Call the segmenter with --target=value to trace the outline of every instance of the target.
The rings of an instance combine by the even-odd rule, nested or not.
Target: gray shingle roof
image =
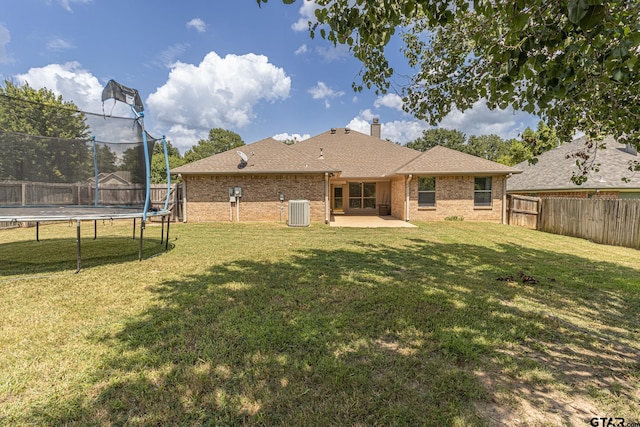
[[[596,150],[595,163],[600,164],[599,171],[591,171],[586,182],[579,186],[571,181],[572,173],[579,173],[575,158],[566,157],[585,148],[586,137],[582,137],[540,155],[536,164],[532,165],[525,161],[514,166],[524,172],[509,179],[507,183],[507,191],[512,192],[529,192],[597,189],[640,189],[640,174],[634,174],[628,170],[629,161],[640,160],[639,156],[629,153],[624,145],[619,143],[610,137],[605,138],[606,149]],[[621,181],[623,177],[629,178],[630,182]]]
[[[498,175],[515,174],[521,172],[517,169],[478,157],[441,146],[435,146],[426,151],[405,165],[397,169],[396,173],[403,174],[446,175],[460,175],[477,174]]]
[[[172,173],[187,174],[245,174],[268,173],[311,173],[340,172],[341,178],[360,179],[388,177],[399,174],[448,175],[489,174],[493,175],[515,173],[519,173],[519,170],[484,159],[439,146],[434,147],[424,153],[355,131],[337,128],[289,146],[272,138],[268,138],[234,149],[173,169]],[[248,163],[243,167],[237,151],[241,151],[248,156]]]
[[[314,173],[337,172],[334,168],[319,160],[294,150],[289,146],[272,138],[268,138],[187,164],[172,170],[173,173],[188,174],[237,174],[278,173]],[[243,152],[249,159],[243,167],[238,151]]]
[[[396,169],[419,155],[418,151],[352,130],[347,132],[345,128],[337,128],[334,133],[328,131],[306,140],[297,143],[292,146],[294,150],[315,158],[319,158],[322,148],[322,155],[326,163],[341,171],[341,178],[379,178],[394,175]]]

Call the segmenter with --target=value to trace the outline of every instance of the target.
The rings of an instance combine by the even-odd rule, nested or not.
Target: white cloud
[[[378,97],[374,103],[374,108],[378,108],[382,106],[399,111],[402,111],[403,101],[399,95],[395,94],[387,94],[381,97]]]
[[[58,3],[66,10],[70,12],[72,12],[71,4],[77,4],[75,3],[82,4],[90,3],[94,0],[57,0]]]
[[[423,131],[429,128],[427,124],[423,122],[415,120],[398,120],[382,123],[381,134],[383,139],[389,139],[395,142],[399,142],[405,144],[422,136]]]
[[[382,139],[388,139],[395,142],[399,142],[403,144],[414,140],[422,135],[423,130],[427,129],[429,126],[422,122],[416,120],[412,121],[406,121],[401,121],[381,122],[381,135]],[[347,127],[365,134],[370,134],[372,119],[378,117],[369,110],[363,110],[347,124]]]
[[[261,101],[273,102],[289,97],[291,80],[282,69],[270,64],[266,56],[253,54],[241,55],[228,55],[222,58],[214,52],[209,52],[199,65],[178,62],[173,65],[167,82],[147,97],[146,102],[154,118],[167,126],[181,125],[186,129],[208,130],[212,128],[241,128],[249,124],[255,116],[254,107]],[[166,134],[182,150],[197,142],[197,138],[190,138],[189,132],[183,132],[180,142],[172,135]]]
[[[158,58],[155,62],[158,65],[162,67],[170,68],[177,60],[191,45],[187,43],[178,43],[173,45],[172,45],[159,53]]]
[[[304,54],[308,52],[308,48],[306,44],[302,44],[294,53],[296,55],[300,55]]]
[[[24,74],[19,74],[15,76],[18,82],[23,83],[27,82],[32,87],[36,89],[47,88],[57,95],[61,95],[65,101],[73,101],[81,110],[99,113],[102,111],[101,95],[103,86],[96,77],[86,70],[77,62],[68,62],[63,64],[51,64],[38,68],[31,68]]]
[[[64,39],[60,38],[54,38],[56,39],[52,39],[47,42],[47,46],[48,50],[59,51],[70,49],[74,48],[75,46],[70,42]]]
[[[315,49],[318,54],[327,61],[330,62],[350,57],[350,52],[348,46],[339,44],[340,45],[334,46],[332,44],[328,44],[325,46],[320,46]]]
[[[331,107],[329,100],[335,98],[339,97],[344,96],[345,92],[341,91],[336,91],[327,86],[324,82],[318,81],[317,85],[308,90],[308,93],[310,93],[313,99],[319,99],[324,100],[325,105],[326,109]]]
[[[487,108],[483,101],[479,101],[471,108],[463,113],[457,110],[453,111],[442,120],[438,127],[458,130],[462,132],[468,137],[472,135],[482,135],[495,134],[505,139],[517,137],[527,126],[535,128],[539,119],[534,116],[521,112],[515,112],[511,109],[507,110],[498,110],[492,111]],[[381,134],[382,138],[405,144],[422,136],[423,131],[432,128],[426,122],[418,120],[397,120],[386,122],[381,122]],[[370,109],[363,110],[346,125],[350,128],[366,134],[370,134],[370,125],[374,118],[380,117]],[[383,103],[380,98],[373,105],[377,107]],[[387,101],[393,99],[388,97]]]
[[[209,130],[189,128],[183,125],[175,124],[170,126],[168,130],[166,128],[162,129],[156,126],[153,135],[165,134],[167,139],[174,147],[179,149],[180,153],[183,154],[192,146],[202,139],[207,139]]]
[[[516,112],[511,108],[504,110],[491,110],[486,106],[485,101],[481,100],[473,104],[472,108],[463,112],[456,109],[452,111],[440,122],[439,127],[459,130],[463,132],[468,136],[477,135],[495,134],[505,139],[517,137],[527,126],[536,126],[538,120],[535,116],[522,112]]]
[[[206,31],[207,26],[206,24],[202,19],[198,18],[194,18],[187,22],[186,25],[187,28],[193,28],[197,31],[201,33],[207,32]]]
[[[7,46],[11,39],[10,32],[4,25],[0,24],[0,62],[5,64],[13,62],[13,61],[7,50]]]
[[[273,136],[273,138],[279,141],[294,140],[299,141],[297,142],[307,139],[308,139],[312,136],[309,134],[297,134],[281,133]]]
[[[302,17],[292,25],[292,29],[299,32],[309,30],[309,22],[313,23],[312,24],[317,22],[315,15],[315,11],[320,7],[315,2],[307,1],[303,1],[299,13]]]

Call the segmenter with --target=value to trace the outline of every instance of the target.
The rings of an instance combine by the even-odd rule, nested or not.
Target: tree
[[[83,180],[92,175],[93,167],[93,156],[90,144],[88,144],[89,129],[84,116],[73,103],[64,100],[45,88],[36,90],[26,84],[20,87],[6,80],[4,86],[0,86],[0,130],[3,134],[1,141],[3,154],[0,158],[0,177],[7,179],[25,180],[49,182],[75,182]]]
[[[624,0],[599,1],[595,0],[476,0],[472,2],[465,0],[315,0],[317,23],[310,23],[311,38],[317,34],[336,44],[346,44],[363,65],[360,82],[354,82],[354,89],[374,88],[383,94],[396,85],[394,69],[387,59],[385,49],[396,32],[402,39],[406,61],[416,72],[396,90],[402,94],[406,110],[434,125],[455,107],[463,111],[479,100],[485,100],[489,108],[513,108],[537,114],[557,131],[561,140],[569,140],[577,129],[596,140],[608,134],[623,142],[630,142],[640,148],[640,74],[640,2]],[[289,5],[294,0],[282,0]]]
[[[163,144],[159,141],[155,142],[151,163],[151,183],[167,183],[167,175]],[[171,143],[167,140],[167,151],[170,169],[178,167],[185,163],[184,159],[181,157],[178,148],[173,147]]]
[[[226,151],[239,147],[244,146],[244,142],[237,133],[219,128],[210,129],[208,139],[204,140],[199,140],[198,144],[186,151],[184,157],[185,163],[189,163],[198,160]]]
[[[504,162],[509,152],[510,142],[503,139],[499,136],[494,134],[484,135],[478,136],[472,135],[467,142],[467,151],[468,153],[485,159],[497,162],[501,161]]]
[[[426,151],[434,146],[439,145],[452,149],[465,152],[465,146],[466,138],[465,134],[457,130],[444,129],[440,128],[433,129],[428,129],[424,131],[422,137],[407,143],[406,147],[421,151]]]

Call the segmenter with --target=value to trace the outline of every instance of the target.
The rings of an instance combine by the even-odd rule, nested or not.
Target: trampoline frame
[[[93,148],[93,162],[95,178],[95,192],[94,205],[0,205],[0,222],[20,223],[25,222],[36,222],[36,240],[39,241],[39,228],[40,222],[75,221],[77,230],[77,267],[75,274],[81,270],[81,222],[94,220],[94,240],[97,239],[97,220],[133,219],[133,239],[136,239],[136,219],[141,218],[139,252],[138,259],[142,261],[142,252],[144,231],[148,217],[160,217],[162,221],[162,231],[160,244],[165,243],[165,252],[168,248],[170,216],[171,212],[168,208],[171,191],[171,180],[167,141],[164,135],[158,141],[162,142],[167,176],[167,192],[164,202],[164,206],[160,209],[151,209],[151,162],[152,148],[150,149],[144,123],[144,116],[142,103],[136,90],[121,85],[111,80],[102,92],[102,101],[111,98],[128,104],[136,122],[140,125],[144,158],[144,182],[145,196],[143,206],[112,206],[99,204],[99,171],[97,158],[96,137],[92,135],[91,140]],[[167,231],[165,240],[164,223],[167,218]]]
[[[40,206],[24,206],[0,207],[0,222],[9,222],[13,223],[36,222],[36,241],[40,242],[39,231],[40,222],[76,222],[77,259],[75,275],[81,270],[82,263],[81,244],[81,221],[94,221],[94,240],[97,240],[97,221],[102,220],[133,219],[133,239],[136,239],[136,219],[141,218],[138,256],[138,260],[142,261],[142,253],[144,234],[147,218],[160,217],[162,222],[160,244],[164,244],[167,252],[170,228],[170,218],[166,218],[172,213],[167,209],[155,210],[144,212],[137,208],[132,207],[60,206],[53,206],[44,205]],[[165,219],[167,223],[165,236]]]

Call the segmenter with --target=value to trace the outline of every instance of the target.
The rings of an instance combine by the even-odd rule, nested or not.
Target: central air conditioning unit
[[[310,200],[290,200],[288,207],[288,226],[310,226]]]

